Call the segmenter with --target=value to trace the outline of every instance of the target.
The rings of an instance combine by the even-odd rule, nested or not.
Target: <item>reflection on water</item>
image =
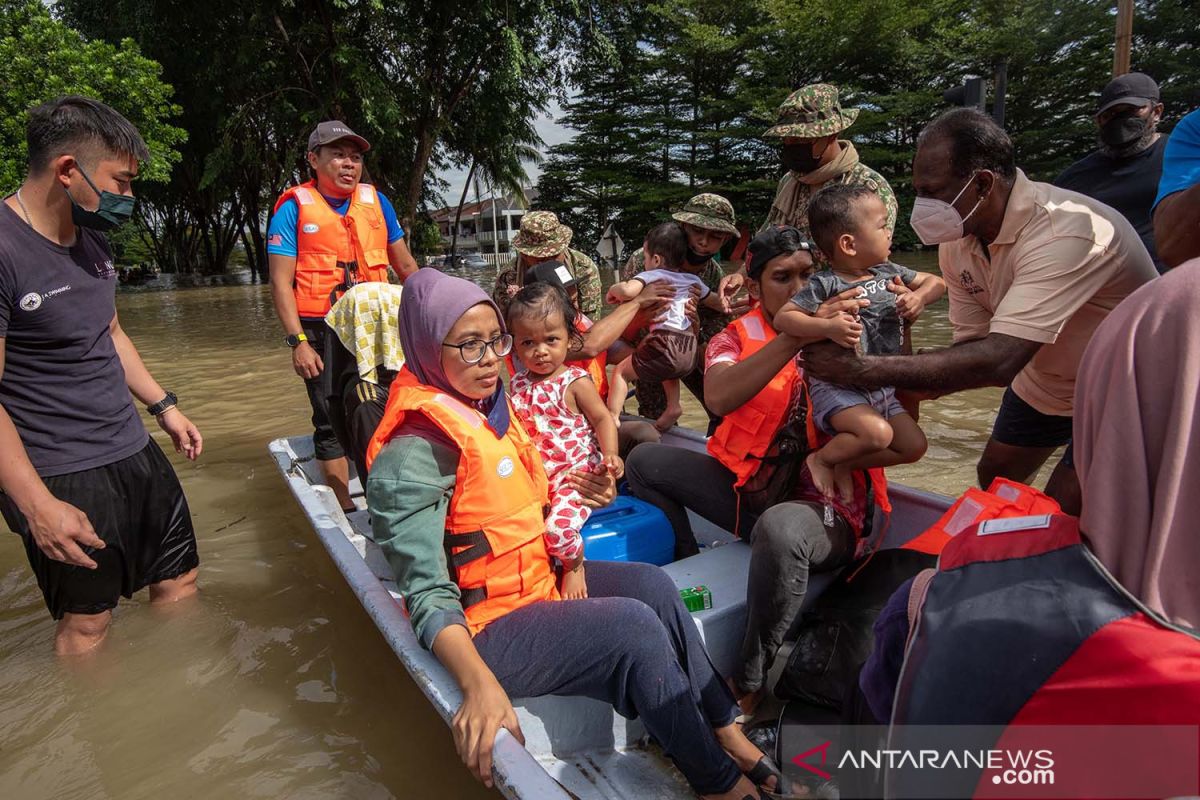
[[[0,798],[147,798],[169,793],[191,797],[487,797],[458,764],[447,732],[369,621],[318,543],[265,453],[269,439],[307,431],[309,409],[272,312],[268,289],[241,276],[221,278],[222,285],[176,291],[153,291],[155,284],[120,291],[120,318],[160,382],[172,389],[205,436],[205,453],[196,465],[172,455],[190,502],[201,546],[203,592],[198,601],[165,611],[147,606],[145,595],[122,603],[111,638],[97,657],[70,665],[51,656],[52,626],[17,539],[8,534],[0,559]],[[931,444],[922,463],[892,471],[894,479],[954,494],[973,482],[975,460],[986,438],[1000,391],[967,392],[924,406],[922,422]],[[915,331],[918,347],[945,344],[950,338],[944,302],[930,310]],[[688,424],[699,425],[702,413],[685,391]],[[899,259],[912,266],[930,268],[929,257]],[[489,288],[493,273],[467,275]]]
[[[281,798],[491,797],[459,767],[446,727],[430,708],[333,567],[265,453],[269,439],[305,431],[309,412],[301,381],[293,374],[265,286],[238,285],[176,291],[125,291],[117,296],[120,318],[159,380],[180,395],[180,404],[205,434],[205,453],[194,465],[171,453],[189,499],[200,543],[202,595],[197,602],[163,612],[147,604],[145,594],[121,604],[111,637],[96,658],[75,665],[59,663],[51,654],[52,626],[16,536],[1,531],[0,557],[0,798],[270,797]]]

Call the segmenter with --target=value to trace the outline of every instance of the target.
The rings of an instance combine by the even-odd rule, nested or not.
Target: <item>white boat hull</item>
[[[523,747],[503,729],[497,739],[494,758],[497,787],[504,796],[516,800],[620,799],[677,800],[695,797],[676,770],[647,739],[640,722],[622,719],[607,703],[578,697],[513,698],[527,744]],[[462,700],[457,685],[432,654],[420,646],[403,609],[403,601],[382,551],[371,540],[366,510],[344,515],[331,491],[321,483],[309,436],[274,440],[268,448],[281,473],[347,583],[419,687],[447,723]],[[698,540],[711,545],[698,555],[663,567],[680,587],[706,584],[713,592],[714,608],[693,615],[718,670],[728,675],[735,665],[746,621],[745,594],[750,548],[703,520],[693,517]],[[893,548],[921,532],[943,513],[950,499],[902,486],[892,486],[890,492],[894,510],[883,546]],[[676,427],[663,442],[691,449],[704,449],[704,438],[693,432]],[[806,602],[811,602],[830,581],[831,575],[814,575]],[[352,493],[362,495],[356,478],[351,485]]]

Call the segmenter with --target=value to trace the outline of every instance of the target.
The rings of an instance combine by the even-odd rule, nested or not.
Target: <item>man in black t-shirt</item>
[[[194,594],[199,560],[188,506],[171,464],[147,433],[131,400],[131,392],[170,436],[176,450],[195,460],[203,448],[200,433],[176,406],[176,397],[156,383],[118,321],[115,308],[116,271],[103,232],[127,220],[134,209],[131,182],[149,151],[136,129],[111,107],[87,98],[68,95],[30,110],[27,131],[29,172],[19,189],[0,203],[0,516],[19,534],[51,615],[59,621],[54,646],[59,655],[78,654],[96,647],[105,637],[117,599],[149,585],[152,602],[174,601]]]
[[[1099,133],[1100,148],[1068,167],[1053,183],[1059,187],[1078,192],[1105,203],[1125,216],[1138,232],[1160,273],[1166,270],[1156,253],[1151,215],[1161,174],[1167,138],[1156,130],[1164,109],[1157,82],[1143,73],[1128,73],[1112,80],[1103,90],[1095,118]]]

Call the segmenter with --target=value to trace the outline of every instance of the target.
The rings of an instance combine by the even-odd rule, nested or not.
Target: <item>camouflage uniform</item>
[[[724,197],[710,193],[704,193],[690,199],[681,210],[671,216],[677,221],[737,236],[733,207]],[[711,338],[725,328],[733,318],[700,306],[698,310],[699,322],[698,340],[700,345],[701,361],[692,374],[681,380],[703,404],[703,354]],[[639,381],[637,385],[638,414],[649,419],[657,419],[665,411],[666,399],[661,384]],[[697,272],[689,263],[688,269],[694,271],[712,291],[716,291],[725,272],[715,257],[704,263]],[[628,280],[645,269],[643,249],[639,248],[630,256],[621,272],[621,280]],[[643,330],[636,338],[634,344],[645,334]]]
[[[526,214],[522,219],[519,232],[511,244],[516,252],[507,268],[497,276],[493,296],[502,313],[507,314],[509,300],[522,285],[519,271],[521,254],[540,260],[552,258],[563,262],[577,282],[579,310],[590,318],[597,319],[601,310],[602,291],[599,269],[593,260],[581,252],[569,248],[573,233],[570,227],[559,222],[554,212],[534,211]]]
[[[865,185],[880,196],[888,212],[889,226],[894,230],[898,209],[895,195],[889,184],[881,175],[857,160],[857,152],[849,141],[839,140],[839,145],[850,153],[842,155],[843,160],[852,162],[848,169],[815,186],[802,182],[794,172],[789,171],[778,184],[776,196],[764,225],[790,225],[798,228],[805,237],[811,241],[807,210],[812,196],[821,188],[832,183]],[[841,109],[836,87],[826,84],[813,84],[794,91],[778,109],[778,123],[763,134],[765,138],[795,137],[805,139],[814,139],[838,133],[849,127],[858,116],[858,109]],[[817,251],[818,261],[824,261],[824,256]]]

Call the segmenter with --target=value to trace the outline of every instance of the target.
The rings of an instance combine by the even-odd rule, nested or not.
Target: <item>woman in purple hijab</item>
[[[407,364],[394,386],[415,386],[419,392],[392,391],[388,411],[376,434],[367,491],[374,536],[390,562],[416,634],[457,680],[464,698],[451,726],[459,755],[478,778],[491,787],[491,747],[500,727],[523,739],[510,696],[578,695],[607,700],[626,718],[638,717],[701,797],[740,800],[758,797],[756,782],[768,789],[777,788],[778,769],[739,732],[736,702],[714,668],[671,579],[656,566],[632,563],[590,562],[586,600],[535,599],[481,626],[475,621],[469,629],[462,593],[447,563],[445,544],[448,514],[458,486],[457,472],[463,451],[454,442],[489,436],[471,451],[522,435],[521,426],[512,424],[498,369],[512,342],[493,302],[475,285],[430,269],[419,271],[406,282],[399,323]],[[422,387],[453,399],[466,424],[445,424],[411,407],[413,396],[430,396]],[[587,502],[602,507],[615,496],[611,476],[576,475],[576,485]],[[512,485],[545,485],[528,472]],[[461,507],[485,504],[488,498],[456,498]],[[535,559],[549,559],[538,536]],[[520,459],[505,460],[516,470],[529,470]]]

